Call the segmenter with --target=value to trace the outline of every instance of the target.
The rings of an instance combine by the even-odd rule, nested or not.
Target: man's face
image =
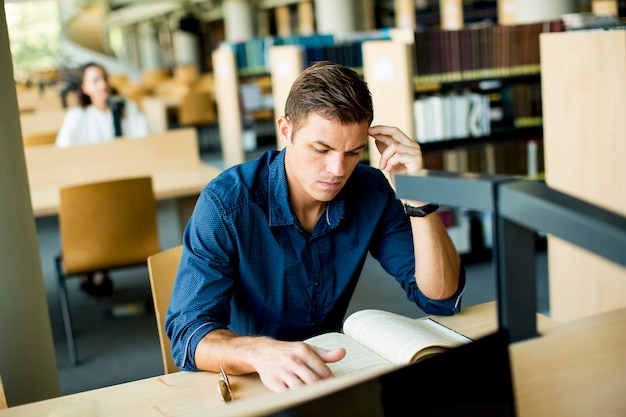
[[[293,135],[293,125],[289,119],[281,117],[278,121],[278,129],[283,144],[286,148],[285,163],[292,204],[309,204],[317,202],[327,202],[333,199],[343,187],[361,158],[363,151],[367,147],[368,129],[367,121],[357,124],[342,125],[339,121],[327,119],[316,114],[310,114],[303,125]]]

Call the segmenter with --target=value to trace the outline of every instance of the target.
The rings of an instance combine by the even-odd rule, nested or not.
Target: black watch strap
[[[404,204],[405,213],[409,216],[414,217],[423,217],[429,214],[438,210],[440,205],[434,204],[427,204],[423,206],[417,207],[406,204]]]

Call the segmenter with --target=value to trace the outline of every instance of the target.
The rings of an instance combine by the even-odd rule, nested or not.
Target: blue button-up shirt
[[[450,315],[460,310],[460,299],[465,283],[463,269],[458,292],[446,300],[431,300],[421,293],[415,282],[415,264],[410,223],[386,177],[377,169],[359,164],[337,197],[330,203],[311,234],[303,230],[289,203],[283,151],[266,152],[256,160],[226,170],[206,186],[198,200],[183,237],[183,252],[166,319],[166,332],[171,341],[173,358],[178,367],[185,370],[195,370],[194,353],[199,340],[212,330],[228,328],[240,335],[266,335],[282,340],[302,340],[321,333],[340,330],[344,316],[369,251],[405,290],[408,298],[428,314]]]

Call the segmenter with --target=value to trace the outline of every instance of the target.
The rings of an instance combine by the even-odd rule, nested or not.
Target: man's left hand
[[[418,143],[409,137],[396,127],[378,125],[368,128],[368,134],[374,138],[377,147],[381,155],[378,168],[393,175],[398,174],[419,172],[423,167],[423,162],[421,149]]]

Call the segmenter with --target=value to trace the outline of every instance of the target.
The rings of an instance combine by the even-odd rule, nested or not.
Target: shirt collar
[[[285,167],[285,150],[284,148],[271,163],[269,170],[268,181],[269,223],[270,227],[277,226],[293,225],[298,224],[289,202],[288,185]],[[331,229],[337,227],[342,219],[345,218],[345,198],[346,192],[345,188],[332,200],[328,203],[324,217],[326,226]]]

